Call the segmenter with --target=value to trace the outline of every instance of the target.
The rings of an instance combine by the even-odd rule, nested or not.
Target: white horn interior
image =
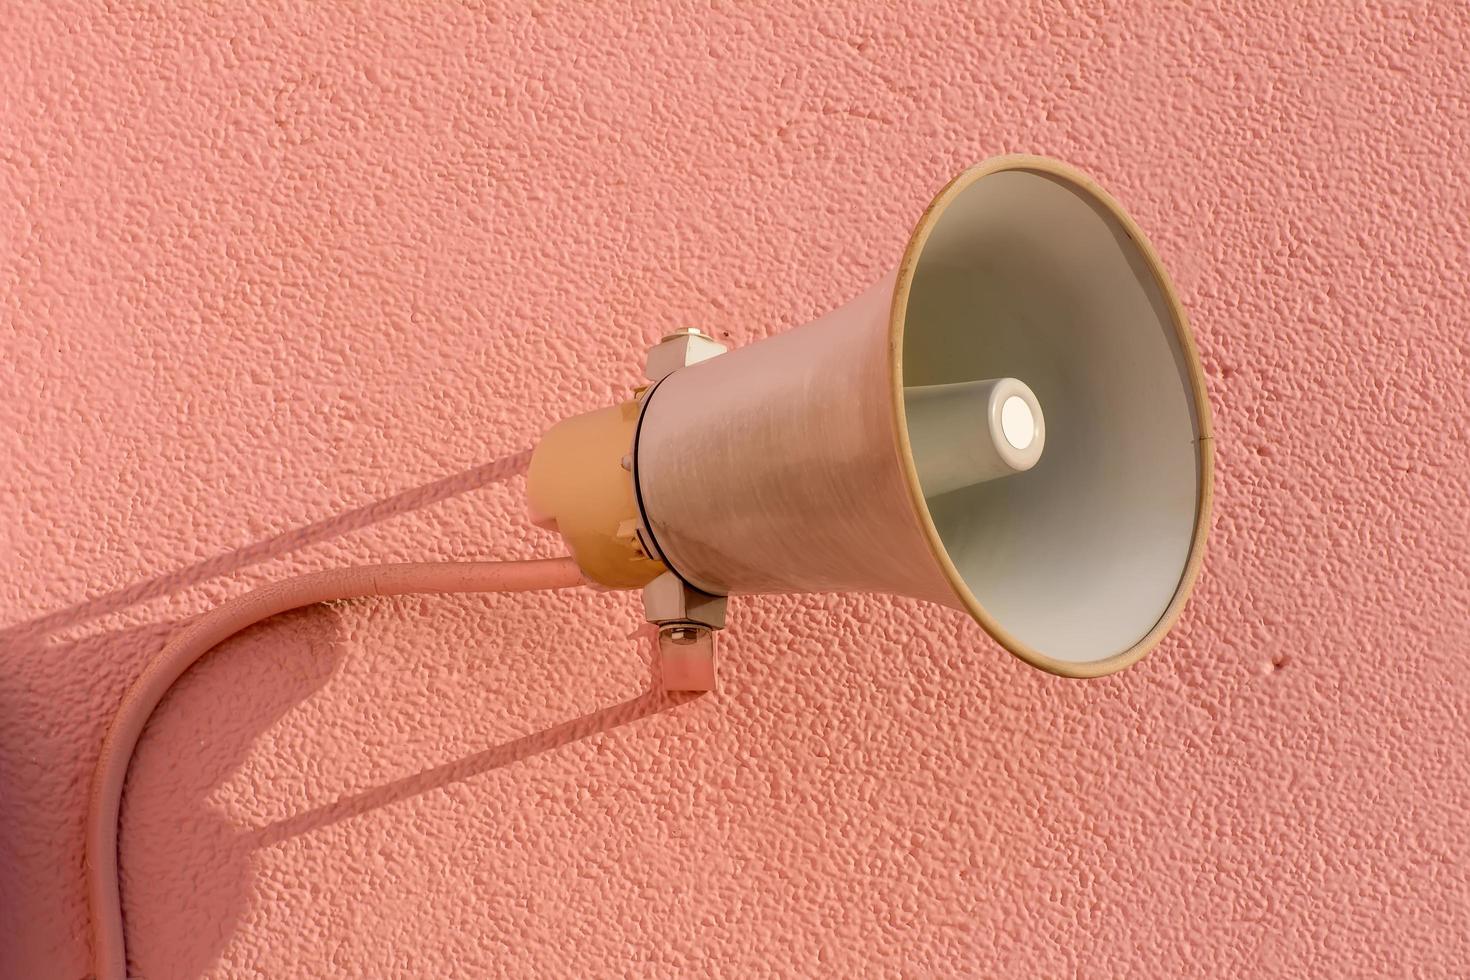
[[[933,423],[906,395],[906,421],[927,508],[946,551],[978,605],[1011,637],[1046,656],[1072,665],[1100,661],[1126,651],[1149,633],[1169,607],[1187,569],[1201,496],[1200,426],[1174,313],[1138,245],[1109,210],[1066,181],[1035,171],[1007,170],[986,175],[958,193],[938,218],[920,253],[904,317],[901,380],[906,390],[1006,378],[1023,379],[1045,411],[1045,451],[1030,469],[986,482],[960,480],[925,460]],[[1023,433],[1025,424],[1013,408],[1012,428]]]

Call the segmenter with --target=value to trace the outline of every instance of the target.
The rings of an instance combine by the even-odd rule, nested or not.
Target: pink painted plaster
[[[0,482],[0,975],[76,978],[88,971],[80,848],[86,782],[103,727],[126,685],[179,621],[256,583],[348,561],[550,555],[556,544],[525,522],[521,485],[484,464],[526,447],[557,417],[613,402],[637,380],[640,347],[669,328],[698,324],[738,344],[808,321],[894,265],[910,223],[950,173],[999,151],[1047,152],[1090,169],[1148,228],[1191,310],[1216,412],[1219,472],[1215,531],[1200,587],[1177,632],[1139,668],[1099,682],[1062,682],[1013,662],[959,614],[888,598],[837,596],[735,602],[718,695],[675,706],[646,697],[636,602],[626,594],[362,601],[286,615],[225,644],[173,691],[141,742],[124,810],[122,864],[133,967],[147,976],[756,975],[1449,976],[1470,959],[1470,561],[1467,285],[1470,131],[1464,7],[1379,2],[1331,4],[916,7],[550,6],[12,4],[0,18]]]

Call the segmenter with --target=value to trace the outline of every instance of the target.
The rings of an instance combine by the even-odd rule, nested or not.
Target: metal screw
[[[631,454],[625,454],[620,461],[620,465],[624,470],[631,471],[633,463]]]
[[[663,632],[671,642],[678,645],[690,645],[698,642],[701,633],[706,631],[698,627],[681,626],[668,628]]]
[[[687,336],[704,336],[698,328],[682,328],[662,337],[660,342],[669,342]]]

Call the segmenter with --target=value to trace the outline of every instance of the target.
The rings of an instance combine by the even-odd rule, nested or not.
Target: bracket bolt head
[[[651,381],[658,381],[680,368],[690,366],[724,353],[728,348],[694,328],[688,328],[668,335],[648,350],[645,365],[645,376]]]

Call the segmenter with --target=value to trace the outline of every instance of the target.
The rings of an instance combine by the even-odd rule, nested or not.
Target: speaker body
[[[952,591],[927,542],[901,466],[890,386],[889,328],[896,275],[892,273],[849,304],[816,321],[671,374],[647,393],[636,444],[634,474],[646,526],[657,556],[690,585],[715,594],[857,591],[894,593],[937,602],[951,602]]]
[[[650,569],[668,568],[694,588],[717,595],[833,591],[887,592],[967,610],[1005,648],[1035,666],[1066,676],[1091,677],[1126,667],[1152,648],[1177,618],[1199,569],[1208,522],[1212,475],[1209,415],[1202,376],[1183,312],[1154,251],[1120,207],[1085,176],[1055,160],[1004,156],[958,175],[931,203],[911,235],[900,267],[849,304],[808,325],[675,371],[643,395],[630,462],[642,559]],[[935,441],[917,401],[923,392],[996,378],[1020,379],[1045,412],[1045,451],[1031,469],[962,487],[923,485],[913,451]],[[906,392],[915,402],[915,432],[905,411]]]

